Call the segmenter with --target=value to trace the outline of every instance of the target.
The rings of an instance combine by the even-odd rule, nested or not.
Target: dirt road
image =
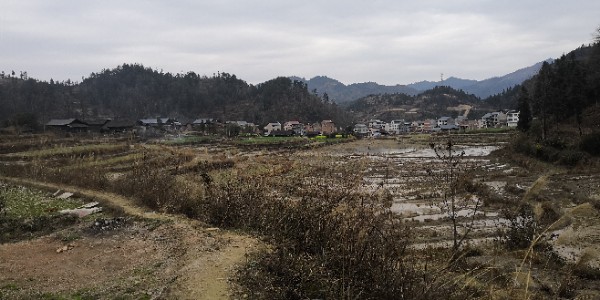
[[[22,179],[0,177],[0,181],[12,184],[55,190],[71,191],[84,198],[89,198],[122,211],[136,220],[131,226],[114,232],[95,235],[85,234],[86,224],[37,239],[0,245],[0,285],[10,286],[14,293],[7,295],[34,295],[38,293],[54,295],[75,295],[84,294],[107,298],[122,295],[130,295],[152,299],[230,299],[231,288],[229,280],[236,265],[244,263],[246,254],[258,248],[258,241],[254,238],[229,231],[211,228],[197,221],[181,216],[152,212],[135,205],[130,199],[111,193]],[[75,235],[76,239],[64,238],[70,234]]]

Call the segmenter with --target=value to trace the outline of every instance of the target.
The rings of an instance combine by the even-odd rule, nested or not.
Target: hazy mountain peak
[[[391,86],[381,85],[375,82],[371,82],[355,83],[346,85],[335,79],[322,75],[314,77],[308,80],[296,76],[289,77],[293,80],[300,80],[307,83],[309,90],[315,90],[320,94],[327,93],[330,99],[336,102],[341,103],[348,102],[366,96],[373,94],[388,94],[401,93],[409,95],[416,95],[417,93],[431,89],[437,86],[448,86],[477,96],[483,98],[500,93],[508,88],[512,87],[519,84],[537,74],[543,63],[543,61],[530,66],[520,69],[508,74],[479,81],[475,80],[458,78],[452,76],[440,81],[422,81],[404,85],[399,84]],[[545,61],[551,62],[552,58]]]

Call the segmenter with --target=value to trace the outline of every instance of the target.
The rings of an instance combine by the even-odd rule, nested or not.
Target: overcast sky
[[[0,71],[27,71],[32,78],[80,81],[82,76],[126,63],[140,63],[147,67],[173,73],[193,71],[201,75],[210,76],[218,71],[232,73],[249,83],[256,84],[280,76],[294,75],[309,78],[323,74],[347,84],[372,81],[384,84],[407,84],[423,80],[438,81],[441,75],[480,80],[505,74],[549,58],[555,58],[593,40],[596,30],[600,25],[600,0],[527,0],[515,1],[481,0],[382,1],[378,0],[291,1],[281,0],[221,0],[215,1],[169,0],[64,1],[58,0],[0,0]]]

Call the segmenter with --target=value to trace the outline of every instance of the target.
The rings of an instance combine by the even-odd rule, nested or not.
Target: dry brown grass
[[[540,194],[547,185],[548,183],[548,177],[547,175],[543,175],[538,178],[527,191],[524,196],[523,199],[525,201],[539,200],[539,198]]]
[[[553,268],[544,263],[543,249],[535,248],[532,252],[507,252],[495,244],[467,252],[474,256],[494,255],[498,261],[510,256],[527,257],[526,264],[518,271],[530,277],[520,277],[520,285],[514,287],[515,264],[500,268],[494,265],[474,264],[466,266],[462,258],[449,265],[450,258],[446,249],[409,250],[406,246],[414,241],[412,234],[426,232],[430,240],[443,241],[446,236],[434,229],[420,230],[410,228],[421,224],[403,222],[401,216],[389,213],[389,192],[394,196],[395,190],[364,185],[364,177],[374,175],[398,179],[400,184],[410,185],[412,190],[405,193],[420,202],[436,197],[432,185],[423,174],[406,172],[388,160],[323,155],[329,151],[350,153],[365,140],[296,154],[286,151],[257,151],[247,157],[244,152],[188,148],[159,145],[138,145],[128,148],[129,154],[110,158],[108,153],[94,161],[82,156],[68,157],[68,169],[49,162],[61,155],[48,156],[49,160],[27,158],[25,166],[1,165],[0,170],[5,175],[27,177],[116,192],[133,198],[151,209],[182,214],[217,226],[252,232],[269,241],[272,246],[259,256],[249,258],[250,264],[241,273],[246,293],[252,298],[360,298],[451,299],[482,298],[497,299],[541,295],[555,295],[556,291],[547,292],[537,279],[540,273]],[[546,204],[547,190],[552,187],[550,176],[540,176],[522,197],[537,204],[537,218],[559,216],[559,222],[551,226],[551,230],[563,228],[578,218],[560,218],[563,209]],[[470,180],[459,183],[462,190],[488,198],[498,197],[485,187]],[[426,223],[432,226],[447,226],[446,220]],[[398,141],[385,141],[398,147]],[[114,170],[119,170],[119,176],[112,176]]]

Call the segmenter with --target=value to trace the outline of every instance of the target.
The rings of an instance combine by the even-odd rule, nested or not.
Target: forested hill
[[[334,102],[342,104],[373,94],[388,94],[401,93],[411,95],[415,95],[419,92],[412,88],[402,85],[387,86],[378,84],[374,82],[354,83],[355,84],[346,85],[339,81],[325,76],[317,76],[308,80],[303,78],[292,76],[291,79],[305,82],[308,86],[309,90],[314,91],[320,95],[327,94],[329,99]]]
[[[549,69],[552,79],[549,88],[552,92],[552,97],[547,97],[553,99],[552,107],[557,107],[559,112],[568,113],[569,109],[563,109],[571,105],[579,105],[582,99],[598,99],[599,79],[600,44],[596,43],[594,45],[582,46],[566,54],[555,60],[543,62],[540,68],[545,67],[547,77]],[[538,93],[540,95],[540,86],[543,81],[539,81],[542,76],[538,74],[525,81],[519,85],[506,89],[502,92],[483,100],[496,109],[518,108],[518,100],[520,96],[532,97],[537,85]],[[528,95],[522,95],[525,90]],[[586,102],[584,106],[589,106]],[[590,100],[595,103],[596,100]]]
[[[52,118],[65,118],[72,117],[87,119],[102,117],[133,120],[141,118],[163,116],[193,119],[203,117],[210,117],[225,120],[243,120],[260,124],[276,121],[298,120],[306,122],[312,122],[331,119],[342,126],[351,122],[350,116],[333,103],[309,92],[305,83],[281,77],[253,86],[231,74],[221,73],[208,77],[189,72],[185,74],[177,74],[165,73],[136,64],[125,64],[114,69],[103,70],[99,73],[93,73],[80,83],[46,81],[3,75],[0,79],[0,121],[10,120],[16,116],[25,114],[35,116],[41,124]]]
[[[468,111],[468,118],[479,117],[483,112],[490,111],[491,107],[472,94],[468,94],[461,90],[457,90],[446,86],[437,86],[430,90],[424,92],[415,96],[403,94],[388,94],[372,95],[359,99],[348,104],[347,108],[353,112],[361,119],[379,118],[387,120],[396,119],[419,120],[427,118],[437,118],[443,116],[448,116],[455,117],[458,115],[463,115]]]

